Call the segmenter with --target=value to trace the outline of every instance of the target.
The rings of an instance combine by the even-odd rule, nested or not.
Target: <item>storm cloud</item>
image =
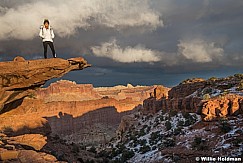
[[[44,1],[35,1],[24,4],[21,4],[12,8],[0,6],[0,21],[1,25],[0,34],[0,39],[17,39],[24,40],[33,39],[36,35],[38,27],[43,19],[49,18],[54,26],[56,33],[61,37],[65,37],[73,35],[77,32],[79,28],[87,29],[92,28],[97,25],[101,25],[119,30],[125,29],[131,27],[143,27],[148,29],[146,30],[153,30],[159,27],[163,26],[163,22],[160,18],[160,13],[152,10],[149,6],[147,0],[143,1],[137,0],[132,1],[128,0],[117,1],[111,0],[68,0],[70,1],[62,0],[57,1],[55,0]]]
[[[215,72],[216,76],[224,76],[226,71],[236,73],[243,71],[243,33],[241,32],[243,28],[243,1],[239,0],[232,1],[224,0],[217,1],[213,0],[111,0],[57,0],[1,0],[0,5],[0,57],[2,61],[11,60],[17,55],[21,55],[28,59],[35,59],[42,58],[42,47],[41,40],[38,36],[39,28],[45,18],[49,19],[56,35],[54,42],[58,56],[64,58],[82,56],[86,58],[93,66],[89,73],[99,74],[104,80],[98,80],[92,79],[98,76],[87,75],[91,82],[100,82],[109,80],[115,84],[123,84],[118,81],[130,82],[126,77],[133,81],[150,84],[154,83],[159,75],[172,74],[198,74],[200,78],[206,73],[211,72]],[[106,73],[100,72],[100,70],[107,70]],[[191,75],[185,75],[187,78]],[[104,82],[99,85],[105,85]],[[137,79],[132,80],[133,77]],[[74,76],[78,78],[76,74]]]

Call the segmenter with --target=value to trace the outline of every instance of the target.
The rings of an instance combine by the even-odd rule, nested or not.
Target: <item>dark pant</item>
[[[56,58],[56,55],[53,43],[54,42],[46,41],[44,43],[43,41],[44,53],[44,57],[47,58],[47,47],[49,44],[49,48],[50,46],[52,52],[53,58]]]

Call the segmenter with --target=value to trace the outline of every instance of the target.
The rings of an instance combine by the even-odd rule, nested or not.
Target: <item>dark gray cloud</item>
[[[143,0],[145,1],[137,0],[132,1],[128,0],[94,0],[86,1],[72,0],[68,1],[62,0],[58,1],[50,0],[36,1],[38,0],[4,0],[0,2],[0,56],[1,60],[9,60],[17,55],[21,55],[28,59],[36,59],[42,57],[42,46],[41,41],[38,37],[38,28],[44,18],[49,18],[56,34],[55,43],[56,49],[60,57],[67,58],[77,56],[83,56],[95,67],[82,73],[87,76],[86,82],[93,82],[97,85],[106,85],[119,84],[119,81],[124,84],[127,82],[146,84],[155,84],[155,82],[171,80],[176,81],[180,78],[170,78],[175,74],[185,77],[194,75],[206,77],[209,71],[213,72],[219,76],[226,73],[225,69],[232,73],[242,72],[243,68],[243,34],[241,31],[243,28],[243,22],[242,18],[243,12],[243,2],[239,0],[232,1],[224,0],[217,1],[213,0]],[[77,78],[77,74],[71,75],[67,77],[71,77]],[[80,77],[80,82],[84,76]]]

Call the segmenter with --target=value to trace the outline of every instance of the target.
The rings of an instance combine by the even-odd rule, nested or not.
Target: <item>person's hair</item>
[[[48,19],[44,19],[44,23],[42,24],[48,23],[49,25],[49,20]]]

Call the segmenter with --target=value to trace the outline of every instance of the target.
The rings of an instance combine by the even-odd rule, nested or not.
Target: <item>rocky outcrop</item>
[[[218,117],[224,117],[232,115],[236,115],[240,113],[242,114],[243,113],[243,109],[242,107],[243,103],[243,99],[241,96],[232,94],[228,94],[228,95],[221,97],[217,98],[213,98],[206,101],[202,101],[201,108],[201,112],[204,118],[204,120],[211,120]]]
[[[204,88],[207,83],[205,80],[201,79],[193,79],[189,80],[189,79],[181,83],[177,86],[173,87],[169,92],[168,95],[170,99],[181,98],[185,98],[185,97],[190,95],[196,91],[200,89]]]
[[[29,95],[31,95],[34,89],[38,88],[42,85],[48,80],[55,78],[60,77],[67,73],[71,71],[77,70],[81,70],[85,68],[90,66],[87,61],[82,58],[73,58],[66,60],[58,58],[49,59],[33,60],[26,61],[22,58],[19,57],[14,59],[14,61],[6,62],[0,62],[0,68],[1,66],[0,75],[0,112],[8,104],[12,103]]]
[[[186,80],[177,86],[173,87],[168,93],[168,97],[162,95],[160,99],[153,96],[143,101],[143,113],[147,114],[150,113],[154,114],[160,110],[174,110],[188,112],[196,112],[202,115],[204,120],[212,120],[216,118],[229,116],[238,114],[242,112],[242,107],[243,93],[242,86],[243,76],[239,74],[226,78],[219,79],[213,78],[208,79],[210,80],[196,79]]]
[[[16,145],[17,144],[24,145],[34,148],[34,150],[41,150],[47,142],[47,137],[40,134],[23,134],[25,135],[14,136],[16,137],[11,137],[7,140],[8,144],[12,144]]]
[[[38,100],[32,103],[31,108],[27,107],[26,108],[20,107],[22,110],[16,109],[23,103],[24,99],[35,99],[36,90],[48,80],[62,76],[71,71],[83,69],[90,66],[84,58],[73,58],[66,60],[58,58],[35,60],[26,60],[22,57],[16,57],[14,61],[6,62],[0,62],[1,71],[0,72],[0,133],[5,133],[0,135],[0,161],[9,162],[7,161],[20,162],[58,162],[56,158],[47,149],[44,153],[42,150],[49,144],[47,137],[51,132],[51,128],[47,120],[41,116],[30,114],[34,110],[33,106],[38,106]],[[76,160],[74,155],[72,161]]]

